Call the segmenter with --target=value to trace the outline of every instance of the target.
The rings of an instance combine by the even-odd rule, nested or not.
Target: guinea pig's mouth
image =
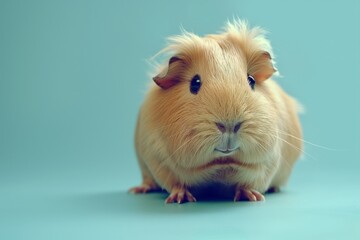
[[[205,170],[210,168],[218,166],[223,167],[234,165],[239,166],[237,167],[249,168],[253,169],[257,167],[257,164],[242,162],[244,161],[237,160],[231,157],[219,157],[221,158],[217,158],[203,165],[199,166],[195,168],[198,171]]]
[[[239,151],[239,147],[231,149],[225,149],[227,150],[215,148],[215,150],[213,151],[217,152],[224,153],[222,154],[228,155],[232,153],[237,151],[238,149]]]

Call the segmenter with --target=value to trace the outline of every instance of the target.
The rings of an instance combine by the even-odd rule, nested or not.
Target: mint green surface
[[[360,1],[169,1],[23,1],[0,0],[0,239],[222,239],[360,239],[360,72]],[[236,16],[247,19],[253,25],[260,25],[269,31],[279,70],[283,77],[276,79],[288,92],[300,100],[307,110],[301,117],[305,140],[328,148],[320,148],[305,142],[305,154],[296,166],[288,185],[281,193],[268,195],[265,202],[257,203],[220,201],[205,201],[192,204],[163,204],[167,194],[129,195],[127,189],[141,182],[133,146],[133,135],[137,113],[149,81],[147,74],[151,69],[146,60],[163,47],[167,36],[180,33],[180,26],[199,34],[216,33],[226,21]]]

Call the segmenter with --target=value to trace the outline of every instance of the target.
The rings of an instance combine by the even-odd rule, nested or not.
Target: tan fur
[[[273,55],[269,41],[265,39],[263,30],[259,28],[249,29],[246,23],[239,21],[228,23],[226,30],[220,34],[202,37],[189,33],[170,38],[171,43],[162,51],[176,57],[170,64],[166,63],[154,79],[158,84],[163,84],[164,89],[152,83],[140,112],[136,132],[136,149],[145,185],[154,187],[158,186],[170,192],[175,188],[196,186],[212,182],[219,182],[247,189],[253,189],[263,193],[271,187],[279,187],[286,183],[295,161],[299,157],[302,147],[302,134],[297,112],[297,103],[289,96],[272,80],[268,78],[276,71],[273,60]],[[230,156],[223,156],[214,150],[220,139],[221,133],[214,123],[220,121],[242,121],[242,126],[237,134],[241,149]],[[201,76],[202,85],[199,93],[195,95],[189,92],[190,79],[197,74]],[[247,80],[247,74],[254,75],[256,82],[255,91],[251,90]]]

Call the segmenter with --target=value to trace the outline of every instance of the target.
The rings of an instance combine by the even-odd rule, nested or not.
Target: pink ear
[[[260,82],[264,81],[269,78],[277,71],[274,67],[272,63],[270,54],[267,52],[262,52],[256,56],[249,64],[249,74],[253,76],[254,77],[256,81]]]
[[[173,86],[180,82],[180,75],[184,68],[184,61],[180,58],[176,56],[170,58],[168,66],[160,73],[157,76],[153,77],[154,82],[160,87],[165,90],[172,87]]]
[[[153,76],[153,81],[160,87],[165,90],[177,84],[178,81],[176,81],[173,79],[171,79],[163,77],[155,76],[154,78]]]

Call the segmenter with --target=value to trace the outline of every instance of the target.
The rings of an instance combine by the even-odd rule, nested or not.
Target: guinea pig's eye
[[[201,79],[199,75],[197,75],[199,74],[195,75],[192,79],[190,83],[190,92],[193,94],[197,94],[201,87]]]
[[[255,84],[255,80],[253,76],[249,75],[248,74],[247,80],[248,78],[248,82],[252,90],[254,90]]]

